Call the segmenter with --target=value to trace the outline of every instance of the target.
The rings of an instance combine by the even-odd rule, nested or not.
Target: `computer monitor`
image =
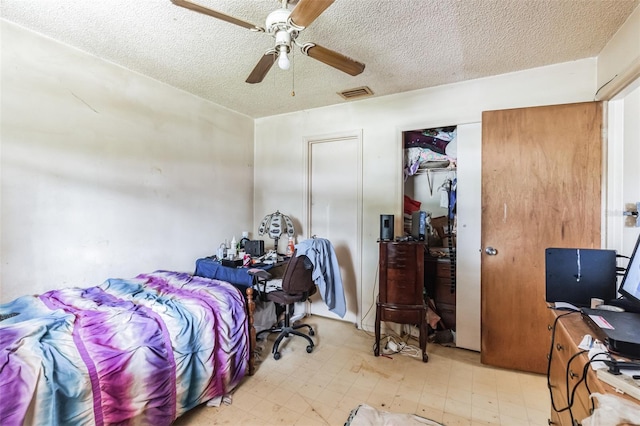
[[[619,288],[619,293],[623,295],[628,301],[640,308],[640,252],[639,248],[640,244],[640,234],[634,248],[634,249],[627,265],[627,267]]]

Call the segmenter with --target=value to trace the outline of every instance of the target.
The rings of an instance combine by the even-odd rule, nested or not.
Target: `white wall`
[[[325,134],[356,129],[363,130],[363,256],[360,276],[363,311],[356,314],[370,313],[361,321],[365,329],[373,329],[375,309],[367,310],[376,303],[378,250],[376,241],[379,236],[379,214],[392,213],[401,218],[402,181],[401,132],[406,130],[479,122],[483,110],[578,102],[592,100],[595,92],[596,59],[585,59],[531,70],[395,95],[345,103],[329,107],[264,118],[256,120],[255,192],[254,203],[255,211],[254,222],[258,221],[262,213],[279,209],[295,218],[302,218],[303,204],[304,137],[310,135]],[[463,309],[457,323],[476,323],[475,327],[479,327],[479,319],[474,316],[467,318]],[[480,215],[480,206],[473,206],[466,216]],[[466,175],[466,179],[480,179],[479,168],[474,176]],[[479,302],[479,289],[472,298]],[[464,156],[463,147],[459,146],[458,155]],[[478,232],[481,230],[466,228],[466,232]],[[306,237],[306,230],[302,229],[300,233]],[[458,287],[460,293],[466,289]]]
[[[605,46],[598,56],[597,83],[597,87],[600,88],[598,94],[606,96],[597,99],[610,99],[607,95],[619,90],[639,77],[640,77],[640,6],[636,8],[621,27]]]
[[[196,258],[212,254],[221,241],[253,227],[253,120],[183,92],[0,20],[2,41],[1,168],[1,252],[0,299],[6,302],[18,296],[71,285],[86,286],[99,284],[109,277],[128,277],[158,269],[193,271]]]

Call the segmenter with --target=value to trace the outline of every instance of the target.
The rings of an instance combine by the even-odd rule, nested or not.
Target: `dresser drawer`
[[[452,304],[455,305],[456,303],[456,297],[455,290],[452,294],[451,289],[451,280],[447,279],[437,278],[435,285],[435,294],[434,296],[436,303]]]
[[[451,266],[450,261],[451,260],[448,259],[444,260],[440,260],[436,262],[436,276],[438,277],[447,278],[451,279]]]
[[[436,308],[446,327],[455,330],[456,326],[456,308],[455,304],[440,303],[436,303]]]
[[[381,321],[388,321],[403,324],[421,324],[421,317],[426,314],[426,310],[416,309],[399,308],[399,309],[392,308],[386,307],[381,307]]]

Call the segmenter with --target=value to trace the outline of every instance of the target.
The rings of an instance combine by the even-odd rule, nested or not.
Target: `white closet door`
[[[481,171],[482,162],[481,157],[482,145],[481,130],[481,122],[462,125],[458,125],[457,132],[458,155],[457,188],[457,215],[456,296],[456,346],[463,348],[479,351],[481,344],[480,314],[481,298]]]
[[[317,293],[312,299],[311,313],[357,323],[358,319],[360,284],[359,247],[361,223],[361,138],[359,132],[327,137],[320,137],[308,140],[308,186],[307,203],[309,236],[315,235],[330,240],[336,252],[343,282],[347,309],[346,317],[340,318],[329,310]]]
[[[616,250],[619,254],[630,256],[640,232],[640,227],[633,226],[633,218],[623,216],[623,212],[640,201],[640,167],[640,122],[637,118],[640,114],[640,80],[634,83],[614,100],[608,103],[608,134],[607,202],[607,221],[606,226],[607,234],[606,247]],[[626,266],[626,260],[619,262],[621,266]]]

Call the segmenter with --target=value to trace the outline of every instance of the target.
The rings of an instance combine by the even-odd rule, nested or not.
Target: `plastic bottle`
[[[235,236],[234,236],[231,241],[231,244],[227,254],[233,256],[233,258],[235,258],[237,251],[237,244]]]
[[[293,242],[293,237],[289,237],[286,255],[289,257],[293,256],[295,249],[294,240]]]
[[[221,243],[218,249],[217,254],[218,259],[221,260],[226,258],[226,245],[225,243]]]

